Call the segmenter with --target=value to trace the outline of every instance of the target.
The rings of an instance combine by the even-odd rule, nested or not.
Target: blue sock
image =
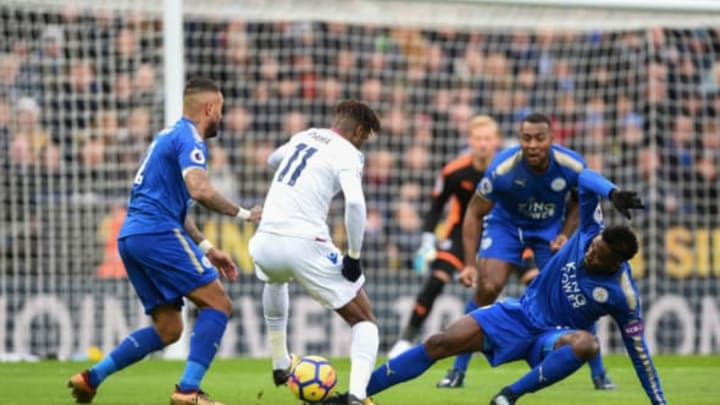
[[[400,355],[390,360],[386,363],[382,365],[373,372],[367,387],[367,395],[373,395],[391,386],[413,378],[421,374],[429,368],[436,361],[427,356],[424,345],[420,344],[406,351]]]
[[[149,326],[135,331],[125,338],[111,353],[98,363],[89,369],[89,384],[96,387],[102,383],[109,375],[130,365],[142,359],[148,354],[164,347],[165,346],[153,326]]]
[[[569,345],[566,345],[548,354],[546,358],[538,365],[520,379],[510,386],[511,391],[516,395],[519,396],[529,392],[533,392],[548,386],[568,376],[581,367],[584,361],[577,358]]]
[[[461,370],[462,372],[466,372],[473,353],[469,352],[467,353],[463,353],[456,356],[453,365],[453,369]],[[465,308],[465,315],[473,311],[478,308],[478,307],[473,298],[471,297],[467,302]]]
[[[591,372],[591,376],[593,378],[605,375],[606,373],[602,359],[601,353],[600,351],[591,359],[588,362]]]
[[[225,313],[215,309],[210,308],[201,310],[195,323],[192,334],[190,344],[190,350],[185,370],[178,385],[179,390],[184,392],[198,390],[202,379],[214,357],[218,349],[228,321],[228,317]]]

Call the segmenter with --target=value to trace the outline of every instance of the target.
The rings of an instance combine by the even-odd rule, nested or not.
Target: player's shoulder
[[[490,165],[489,170],[495,176],[502,176],[511,172],[514,168],[519,166],[519,164],[522,160],[522,149],[518,144],[507,148],[499,152],[495,157]]]
[[[205,142],[195,126],[191,121],[185,118],[182,118],[172,125],[165,128],[158,132],[155,136],[155,141],[177,144],[194,144],[198,146],[204,146]]]
[[[561,167],[572,171],[573,172],[578,173],[586,167],[586,163],[580,154],[573,150],[557,144],[553,144],[551,147],[551,151],[553,158],[558,164]]]
[[[472,157],[470,153],[464,153],[457,157],[446,164],[445,165],[442,170],[442,174],[445,178],[459,171],[472,166]]]
[[[613,276],[608,278],[594,287],[591,293],[594,300],[603,303],[607,302],[623,312],[633,312],[639,307],[640,303],[639,295],[630,270],[629,264],[623,263],[621,269]]]
[[[323,128],[311,128],[307,130],[299,133],[293,137],[299,142],[306,142],[322,149],[326,157],[334,166],[341,167],[354,167],[358,166],[362,167],[364,164],[364,154],[349,141],[331,129]]]

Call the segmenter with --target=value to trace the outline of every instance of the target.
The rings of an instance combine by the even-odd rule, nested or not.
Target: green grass
[[[417,379],[387,390],[374,398],[379,405],[432,404],[442,405],[485,404],[502,387],[515,380],[527,370],[524,363],[514,363],[491,370],[480,356],[475,356],[464,390],[437,390],[435,384],[450,364],[450,360],[441,361]],[[205,380],[204,387],[214,397],[228,404],[266,405],[299,403],[286,388],[275,388],[271,381],[268,359],[234,359],[215,362]],[[65,384],[70,375],[87,367],[88,363],[57,362],[47,361],[38,363],[0,363],[0,390],[3,404],[73,404]],[[583,367],[579,372],[554,386],[523,398],[522,404],[648,404],[647,399],[636,377],[628,359],[622,356],[606,356],[606,364],[619,389],[613,392],[598,392],[591,389],[587,366]],[[102,386],[94,403],[101,405],[126,404],[165,404],[183,368],[182,363],[157,360],[147,360],[113,376]],[[693,357],[657,356],[655,359],[668,400],[675,404],[720,404],[720,356]],[[346,389],[349,363],[346,359],[334,359],[333,363],[339,370],[339,388]]]

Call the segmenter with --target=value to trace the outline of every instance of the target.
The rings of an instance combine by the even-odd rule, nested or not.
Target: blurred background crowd
[[[440,167],[464,150],[467,121],[475,114],[489,114],[497,120],[508,143],[516,138],[520,120],[532,111],[552,116],[556,141],[583,154],[589,165],[620,184],[639,191],[651,207],[634,225],[663,229],[677,223],[693,226],[719,225],[720,151],[720,35],[717,29],[680,30],[660,28],[625,32],[540,30],[516,31],[429,29],[301,22],[262,22],[186,17],[185,24],[186,76],[205,75],[221,83],[225,96],[224,122],[219,138],[209,142],[213,182],[223,192],[245,205],[262,202],[271,174],[265,163],[270,151],[306,127],[328,127],[333,106],[342,98],[364,99],[380,113],[383,130],[366,148],[365,190],[369,205],[366,249],[371,271],[406,271],[419,240],[422,218],[430,204],[430,190]],[[113,276],[113,231],[121,222],[132,177],[145,148],[163,126],[162,27],[159,19],[138,14],[117,14],[109,11],[44,13],[0,6],[0,160],[4,174],[0,182],[0,220],[3,224],[0,251],[14,271],[38,271],[38,263]],[[335,206],[331,222],[342,241],[341,205]]]

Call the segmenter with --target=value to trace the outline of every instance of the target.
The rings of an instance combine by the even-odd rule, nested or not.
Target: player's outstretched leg
[[[121,370],[142,359],[148,354],[162,348],[167,344],[171,343],[178,339],[182,330],[182,321],[180,317],[178,326],[177,321],[159,314],[162,320],[167,326],[162,329],[164,336],[158,334],[155,327],[151,326],[134,331],[119,344],[111,353],[89,369],[72,376],[68,382],[68,387],[71,388],[71,393],[78,403],[91,403],[100,384],[109,376],[115,372]],[[157,309],[160,314],[165,309]],[[172,312],[177,313],[173,307]]]
[[[393,359],[389,360],[374,371],[367,388],[368,394],[372,395],[382,391],[394,385],[416,377],[424,372],[439,359],[450,357],[459,353],[479,351],[483,348],[483,332],[476,320],[470,316],[464,316],[452,323],[442,332],[431,336],[425,342],[410,349]]]
[[[416,298],[411,316],[408,324],[403,331],[399,339],[388,353],[388,358],[393,358],[411,347],[418,334],[431,311],[436,298],[441,294],[446,284],[449,280],[449,276],[445,272],[434,270],[430,277],[426,281],[422,289]]]
[[[574,372],[597,353],[598,343],[593,335],[585,331],[574,331],[559,337],[554,346],[554,350],[545,356],[541,362],[516,382],[505,388],[493,398],[492,404],[514,404],[517,399],[524,394],[537,391],[565,378]]]
[[[289,373],[294,364],[298,360],[296,356],[290,354],[287,347],[287,324],[289,308],[289,292],[287,283],[265,283],[262,295],[263,313],[267,330],[272,361],[273,371],[272,375],[274,384],[278,386],[286,384],[289,377]]]
[[[190,349],[184,372],[171,397],[171,405],[221,405],[220,403],[209,399],[208,395],[200,389],[200,384],[210,365],[218,349],[232,310],[232,303],[218,280],[216,280],[192,291],[188,296],[199,308],[199,313],[192,332],[190,343]]]

